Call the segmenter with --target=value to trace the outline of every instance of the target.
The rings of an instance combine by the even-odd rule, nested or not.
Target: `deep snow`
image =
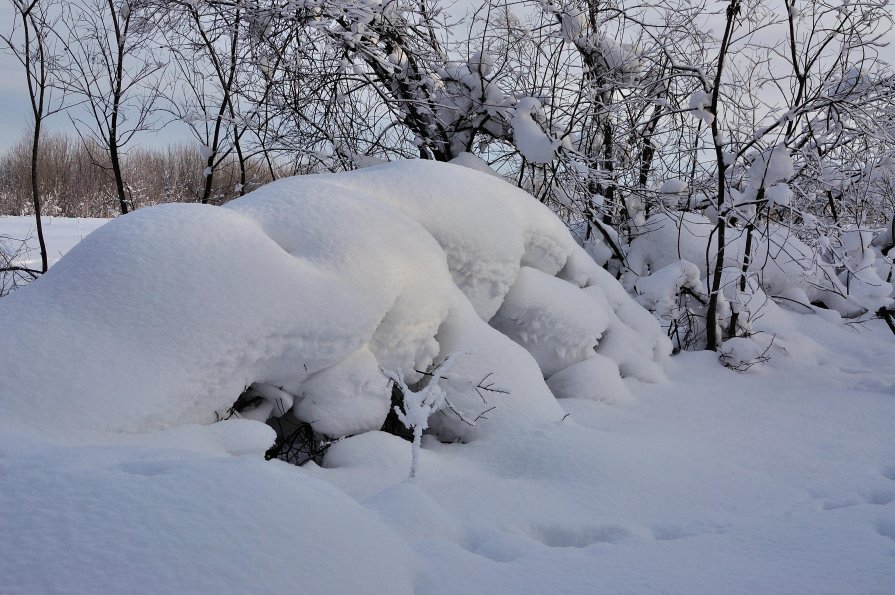
[[[270,384],[300,398],[293,411],[320,431],[335,438],[380,428],[389,411],[391,394],[382,370],[403,373],[409,380],[452,353],[462,354],[445,386],[454,408],[473,419],[491,406],[467,387],[489,375],[513,397],[511,405],[494,408],[485,425],[473,427],[458,415],[439,415],[432,428],[443,439],[466,437],[523,422],[554,420],[564,415],[543,379],[597,354],[613,362],[621,376],[658,381],[670,344],[657,323],[575,244],[565,227],[545,206],[499,179],[458,166],[419,161],[395,163],[345,174],[281,179],[221,208],[194,204],[169,204],[143,209],[104,225],[79,244],[46,275],[4,299],[0,314],[0,361],[12,362],[0,378],[6,417],[34,428],[48,426],[59,439],[81,440],[86,432],[147,432],[189,423],[211,423],[252,383]]]
[[[519,418],[501,430],[483,432],[467,443],[446,444],[424,438],[417,478],[409,481],[410,443],[377,431],[337,441],[321,466],[296,467],[262,458],[273,432],[258,421],[234,420],[208,425],[165,423],[155,432],[77,432],[66,425],[109,412],[78,401],[101,376],[101,362],[83,377],[69,378],[66,395],[48,395],[33,387],[60,387],[60,368],[40,366],[40,358],[62,350],[46,344],[62,324],[85,331],[66,336],[69,359],[77,364],[100,342],[127,331],[110,323],[143,308],[183,308],[158,303],[180,291],[202,291],[191,274],[202,259],[159,241],[140,263],[167,262],[166,275],[133,282],[142,300],[71,322],[72,310],[45,309],[44,316],[18,322],[11,341],[6,318],[5,377],[27,368],[56,381],[20,375],[0,392],[0,592],[441,593],[892,593],[895,581],[895,338],[879,320],[859,326],[769,306],[757,327],[775,331],[770,362],[741,374],[720,366],[714,353],[683,353],[664,362],[665,381],[641,370],[645,383],[626,370],[642,358],[644,345],[623,357],[625,340],[606,357],[571,364],[584,370],[566,379],[558,372],[547,382],[557,396],[570,396],[602,376],[607,382],[576,398],[559,398],[560,415]],[[469,276],[469,307],[460,309],[454,333],[439,334],[440,348],[452,352],[483,312],[495,314],[510,334],[515,319],[564,314],[539,308],[536,289],[512,295],[498,304]],[[281,303],[259,291],[262,281],[241,276],[225,278],[207,307],[220,316],[232,291],[247,293],[258,309],[287,308],[308,296],[298,284]],[[59,283],[73,300],[132,270],[127,259],[110,271],[70,265],[71,283],[45,278],[33,288]],[[223,268],[271,269],[237,250],[222,251],[229,236],[206,238],[204,257],[219,258]],[[175,355],[148,368],[134,365],[133,394],[143,394],[137,384],[160,386],[156,373],[183,380]],[[77,223],[57,220],[47,228],[52,247],[60,235],[77,238]],[[611,312],[636,307],[608,288],[598,293]],[[45,345],[22,364],[12,346]],[[542,368],[566,365],[556,354],[534,354]],[[172,210],[169,229],[199,233]],[[594,318],[572,333],[598,334],[605,320]],[[134,254],[143,254],[153,229],[133,241]],[[102,258],[101,236],[80,262]],[[512,392],[494,405],[508,410],[516,404]],[[224,340],[202,335],[189,338],[195,345]],[[264,348],[237,340],[233,352]],[[48,402],[67,409],[36,414]],[[106,366],[140,357],[130,351]],[[522,279],[549,273],[522,269]],[[327,311],[339,306],[328,293]],[[577,293],[562,305],[574,309]],[[2,218],[0,233],[14,220]]]

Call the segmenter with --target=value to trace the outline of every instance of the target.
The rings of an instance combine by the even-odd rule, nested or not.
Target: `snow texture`
[[[521,154],[529,161],[533,163],[550,163],[554,158],[558,142],[551,140],[534,118],[541,114],[541,106],[536,98],[522,98],[517,103],[512,123],[514,144]]]
[[[524,347],[534,356],[545,376],[549,376],[594,354],[600,338],[608,325],[608,308],[597,308],[589,295],[573,285],[529,267],[522,267],[516,282],[508,293],[501,308],[491,322],[493,326]]]
[[[710,112],[711,104],[711,93],[702,90],[698,90],[693,93],[689,99],[689,108],[693,113],[694,116],[704,121],[705,125],[710,127],[714,120],[714,114]]]
[[[0,390],[0,587],[7,594],[56,593],[510,593],[890,593],[895,582],[895,446],[891,430],[895,412],[892,335],[881,320],[846,326],[835,312],[809,306],[787,312],[770,301],[754,325],[757,336],[724,345],[727,362],[746,364],[767,349],[770,362],[741,373],[719,366],[716,353],[683,353],[663,363],[668,378],[654,384],[641,382],[662,359],[668,339],[648,332],[657,322],[581,249],[574,246],[556,276],[590,296],[609,319],[594,355],[548,377],[566,417],[558,420],[557,401],[545,397],[541,370],[527,351],[486,323],[462,291],[435,336],[441,353],[463,352],[440,385],[447,399],[469,399],[463,408],[475,416],[484,405],[471,388],[487,373],[512,393],[489,397],[495,408],[462,445],[422,436],[417,478],[406,482],[412,447],[401,438],[373,430],[334,442],[320,466],[310,463],[301,468],[261,459],[274,431],[258,421],[235,419],[203,426],[166,418],[164,430],[146,433],[76,433],[106,414],[110,426],[125,419],[115,402],[99,401],[92,389],[108,390],[110,374],[132,375],[131,381],[116,380],[116,399],[129,403],[169,384],[139,367],[183,378],[182,366],[211,382],[229,369],[202,369],[188,349],[203,350],[214,340],[246,355],[223,362],[245,374],[252,351],[279,349],[285,338],[248,332],[276,317],[281,336],[304,314],[324,311],[309,288],[279,300],[263,295],[270,289],[302,289],[283,280],[315,271],[334,291],[336,265],[289,255],[253,219],[219,208],[238,222],[219,233],[215,210],[197,209],[208,225],[188,224],[192,237],[164,233],[164,227],[124,241],[154,218],[175,213],[156,209],[114,221],[100,239],[119,250],[109,257],[86,241],[44,279],[0,302],[0,342],[22,348],[2,368],[20,380]],[[351,193],[370,203],[371,174],[394,180],[393,190],[409,201],[432,194],[451,201],[486,185],[479,200],[509,200],[496,179],[488,183],[462,170],[434,166],[405,190],[414,165],[328,178],[346,184],[357,174],[360,191],[321,187],[331,195]],[[88,353],[113,353],[98,338],[127,347],[126,337],[169,321],[136,315],[145,309],[153,316],[176,315],[159,344],[101,367]],[[345,367],[320,381],[320,390],[364,373],[367,347],[339,350],[343,358],[307,375]],[[268,366],[305,370],[287,355],[335,349],[323,340],[296,347]],[[225,338],[193,325],[222,310],[237,320],[218,319],[234,336]],[[80,234],[75,221],[47,226],[50,246]],[[455,416],[439,412],[429,418],[430,426],[465,430]],[[288,401],[275,385],[256,381],[251,388],[269,399]],[[28,313],[27,300],[51,306],[21,324],[7,312]],[[289,202],[302,203],[304,190],[279,184]],[[88,303],[87,294],[109,317],[69,307]],[[245,254],[249,235],[272,250]],[[345,329],[365,311],[327,321]],[[164,349],[176,351],[167,369],[154,361]],[[219,283],[200,264],[194,252],[201,249]],[[51,412],[69,399],[72,419]],[[224,308],[233,297],[247,300],[242,310]],[[173,396],[153,395],[155,405],[170,407]],[[115,267],[122,290],[102,273]],[[139,324],[123,324],[126,304]],[[49,411],[43,423],[26,405]],[[155,232],[177,247],[149,241]],[[233,402],[230,392],[208,405]],[[116,296],[133,300],[114,310]],[[76,363],[91,367],[75,378]],[[163,311],[165,297],[180,300]],[[187,292],[200,291],[199,307]],[[137,260],[141,246],[154,250]],[[225,249],[232,235],[237,249]]]
[[[0,438],[0,504],[5,509],[0,521],[2,593],[285,593],[299,589],[307,593],[414,592],[414,554],[394,532],[335,487],[301,473],[285,463],[264,461],[258,457],[221,457],[181,450],[125,446],[67,448],[12,440],[8,434]]]
[[[555,276],[575,262],[592,277],[599,268],[577,246],[561,222],[544,206],[499,179],[456,166],[423,162],[402,162],[344,174],[300,177],[276,181],[222,208],[177,203],[144,209],[112,221],[82,241],[44,277],[4,300],[0,309],[0,361],[8,362],[0,381],[5,421],[50,431],[61,440],[96,432],[145,432],[193,423],[210,423],[250,386],[267,402],[248,416],[261,420],[289,408],[272,391],[296,396],[292,413],[330,437],[378,429],[389,411],[390,389],[379,368],[403,374],[411,382],[436,361],[453,352],[470,354],[453,369],[445,390],[461,411],[443,413],[433,429],[453,437],[474,435],[461,416],[475,417],[494,406],[475,434],[522,420],[558,419],[564,414],[542,379],[599,352],[630,372],[655,366],[646,376],[662,375],[656,363],[666,356],[658,323],[646,324],[615,280],[571,282]],[[482,409],[475,385],[488,375],[509,396]],[[624,341],[609,350],[597,345],[605,331]]]

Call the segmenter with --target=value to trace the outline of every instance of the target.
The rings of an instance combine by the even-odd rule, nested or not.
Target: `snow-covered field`
[[[415,171],[377,169],[359,181],[343,175],[336,185],[384,204],[346,219],[297,211],[308,220],[282,217],[294,186],[285,181],[258,200],[228,209],[162,207],[119,219],[82,245],[44,278],[0,303],[0,593],[893,593],[895,584],[895,338],[880,320],[851,326],[834,317],[791,312],[769,304],[758,326],[776,332],[770,362],[739,373],[722,367],[713,353],[684,353],[661,361],[650,334],[610,283],[580,264],[570,268],[575,250],[537,210],[497,202],[494,211],[506,229],[487,237],[488,210],[467,216],[460,232],[445,223],[458,217],[457,211],[432,212],[417,196],[421,188],[448,192],[453,170],[395,199]],[[411,444],[393,435],[369,430],[331,445],[322,465],[295,466],[262,457],[274,437],[269,426],[243,418],[208,424],[200,414],[214,402],[232,403],[243,383],[267,381],[306,392],[302,406],[343,435],[378,420],[376,396],[346,404],[336,398],[345,377],[371,383],[364,361],[406,371],[452,344],[468,355],[456,365],[471,375],[479,363],[509,395],[488,395],[495,410],[457,443],[437,440],[462,431],[443,420],[423,440],[417,476],[409,480]],[[555,331],[582,302],[603,313],[585,321],[602,342],[583,373],[572,344],[584,331],[573,326]],[[56,220],[46,228],[52,256],[66,251],[102,222]],[[0,235],[25,236],[28,219],[0,218]],[[501,182],[473,176],[470,200],[481,200]],[[582,390],[581,398],[553,398],[527,364],[550,370],[549,386],[556,395]],[[332,188],[310,182],[301,191],[320,202],[332,199]],[[545,325],[528,334],[512,326],[524,319]],[[290,356],[307,358],[309,348],[321,350],[297,372]],[[561,352],[546,353],[538,339],[563,343]],[[557,295],[566,299],[562,307],[542,307]],[[460,404],[459,388],[446,386],[447,396]],[[349,336],[366,333],[359,350]],[[342,307],[350,314],[319,320]],[[308,290],[311,280],[331,293]],[[626,350],[609,338],[623,334]]]
[[[52,217],[42,218],[47,246],[48,261],[51,266],[57,261],[77,243],[107,221],[106,219],[87,218],[71,219]],[[41,263],[34,218],[29,216],[0,216],[0,237],[6,236],[12,240],[26,241],[30,251],[27,256],[21,260],[21,264],[30,268],[39,269]]]

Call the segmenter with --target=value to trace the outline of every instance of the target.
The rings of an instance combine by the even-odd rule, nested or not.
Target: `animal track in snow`
[[[712,524],[697,523],[689,526],[679,525],[657,525],[652,528],[652,532],[655,539],[661,541],[670,541],[710,534],[720,534],[724,532],[724,528],[720,525]]]
[[[472,554],[500,563],[513,562],[524,554],[530,544],[523,536],[515,532],[495,531],[484,531],[469,536],[460,543],[461,547]]]
[[[848,496],[846,497],[825,501],[822,506],[824,511],[836,510],[851,507],[860,503],[855,497]]]
[[[885,506],[895,501],[895,490],[884,488],[880,488],[862,492],[861,496],[849,495],[824,501],[822,507],[826,511],[846,508],[858,505],[863,503],[867,504]]]
[[[867,392],[876,392],[886,394],[895,394],[895,376],[889,375],[882,376],[878,373],[869,373],[853,386],[855,390]]]
[[[877,531],[880,535],[888,538],[895,542],[895,522],[887,521],[880,521],[877,525]]]
[[[584,527],[571,527],[555,525],[544,525],[536,527],[532,527],[530,531],[533,538],[550,547],[569,547],[584,548],[596,543],[605,543],[616,544],[631,538],[633,534],[623,527],[615,525],[607,525]]]
[[[165,462],[159,461],[137,461],[123,464],[117,465],[118,470],[131,475],[139,475],[149,477],[154,477],[171,473],[171,465]]]
[[[867,503],[877,505],[887,505],[895,501],[895,490],[887,489],[876,489],[865,494],[865,499]]]

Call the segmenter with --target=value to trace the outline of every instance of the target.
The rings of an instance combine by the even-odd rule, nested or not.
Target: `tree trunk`
[[[36,117],[34,133],[32,141],[31,168],[31,179],[32,201],[34,212],[36,229],[41,257],[41,272],[44,273],[48,270],[48,264],[47,253],[42,225],[38,167],[39,159],[39,145],[41,129],[41,119]]]

